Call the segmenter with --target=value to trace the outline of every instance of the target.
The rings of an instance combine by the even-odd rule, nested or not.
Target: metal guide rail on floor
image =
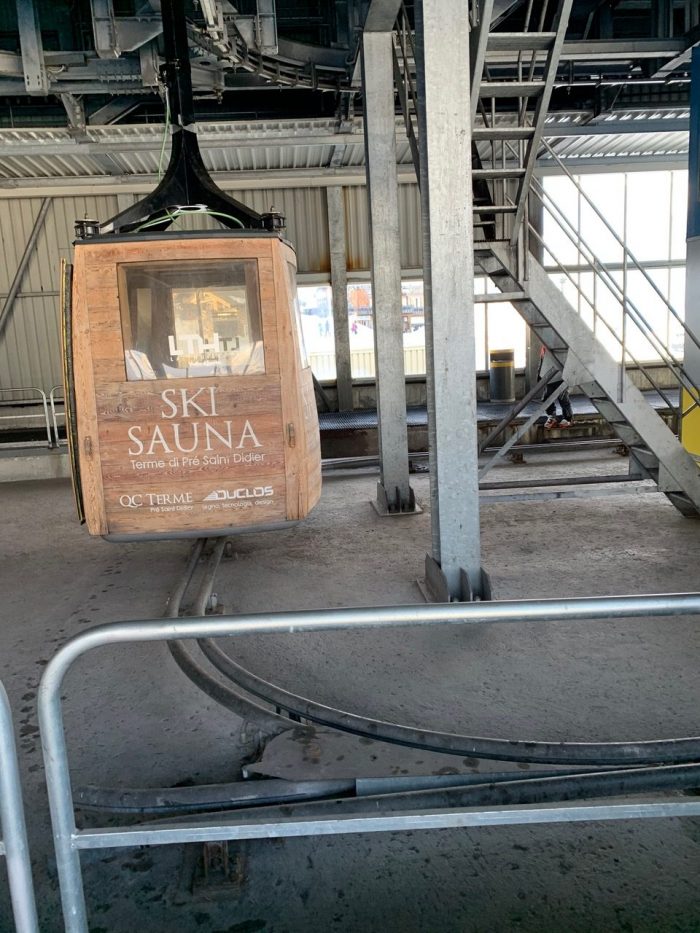
[[[685,764],[532,781],[516,780],[507,784],[445,789],[438,796],[420,791],[405,794],[372,796],[359,800],[327,800],[280,808],[259,806],[240,813],[222,812],[125,826],[77,829],[62,711],[62,693],[65,675],[76,661],[91,650],[108,645],[142,642],[229,638],[249,634],[288,634],[429,625],[479,625],[497,623],[560,623],[627,618],[700,615],[700,593],[651,596],[491,602],[254,614],[235,617],[205,617],[122,622],[97,627],[73,638],[56,654],[45,670],[39,693],[39,718],[65,924],[68,933],[86,933],[88,927],[80,858],[81,850],[198,842],[446,828],[700,816],[700,800],[659,794],[663,791],[687,789],[700,786],[700,737],[665,741],[678,746],[678,756],[671,759]],[[640,795],[627,802],[609,799],[631,794]],[[583,782],[576,793],[571,793],[571,780]],[[592,797],[609,798],[601,803],[591,803]],[[569,806],[564,800],[583,801]],[[389,798],[390,807],[381,806]]]
[[[13,914],[17,933],[38,933],[38,923],[28,847],[12,717],[8,699],[4,687],[0,683],[0,827],[2,834],[0,841],[0,855],[5,855]]]

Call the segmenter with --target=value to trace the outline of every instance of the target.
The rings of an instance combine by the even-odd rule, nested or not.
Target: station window
[[[312,371],[318,380],[327,381],[336,379],[335,341],[332,305],[332,291],[330,285],[325,284],[300,285],[297,292],[301,324],[304,341]]]
[[[545,177],[544,263],[553,280],[617,362],[625,355],[626,364],[661,361],[670,352],[678,361],[683,357],[685,300],[684,291],[685,226],[688,185],[687,170],[594,174],[584,173],[571,179],[565,176]],[[623,304],[632,310],[623,333]],[[622,241],[634,258],[625,255]]]
[[[261,374],[265,372],[257,264],[255,260],[123,263],[119,270],[119,288],[127,380],[191,378],[208,376]]]

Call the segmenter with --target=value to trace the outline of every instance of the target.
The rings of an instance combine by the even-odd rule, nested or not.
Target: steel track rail
[[[564,765],[612,766],[665,764],[700,761],[700,737],[614,742],[585,742],[575,743],[520,740],[462,735],[416,728],[404,724],[381,721],[329,706],[286,690],[278,685],[264,680],[234,661],[214,640],[204,638],[197,642],[204,656],[227,682],[223,684],[195,660],[185,642],[174,642],[169,645],[172,655],[185,674],[210,697],[244,719],[255,722],[271,734],[278,734],[290,728],[290,721],[258,704],[253,696],[278,710],[285,710],[293,720],[301,719],[341,731],[383,742],[429,751],[497,760]],[[225,539],[214,539],[216,543],[202,580],[192,615],[204,615],[225,546]],[[183,588],[176,591],[179,601],[171,600],[168,616],[174,618],[179,614],[181,602],[206,543],[203,539],[194,544],[186,572],[189,576]]]

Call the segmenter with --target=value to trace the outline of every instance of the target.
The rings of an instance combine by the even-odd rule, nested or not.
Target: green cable
[[[245,228],[243,222],[239,219],[226,213],[209,210],[192,209],[184,208],[178,208],[172,212],[167,212],[160,216],[142,224],[133,231],[139,232],[162,223],[163,220],[168,219],[172,222],[180,216],[201,213],[216,217],[223,217],[231,220],[238,224],[241,228]]]

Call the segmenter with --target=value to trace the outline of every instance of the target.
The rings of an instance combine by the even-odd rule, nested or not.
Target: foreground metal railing
[[[260,811],[246,815],[218,814],[138,825],[77,829],[62,711],[63,680],[74,663],[89,651],[102,646],[127,643],[227,637],[251,634],[283,634],[424,625],[465,625],[520,622],[549,623],[658,616],[700,616],[700,593],[655,596],[464,603],[247,615],[236,617],[209,617],[119,622],[81,633],[66,644],[47,665],[39,690],[39,719],[65,924],[68,933],[86,933],[88,926],[80,860],[81,850],[214,841],[444,828],[635,819],[700,815],[700,800],[675,797],[637,799],[633,802],[567,805],[560,801],[549,805],[434,808],[344,813],[340,806],[330,815],[298,816]],[[676,740],[687,749],[697,747],[700,760],[700,738]]]
[[[28,847],[12,717],[8,699],[4,687],[0,683],[0,827],[2,834],[0,841],[0,855],[5,855],[13,914],[17,933],[38,933],[38,923]]]

